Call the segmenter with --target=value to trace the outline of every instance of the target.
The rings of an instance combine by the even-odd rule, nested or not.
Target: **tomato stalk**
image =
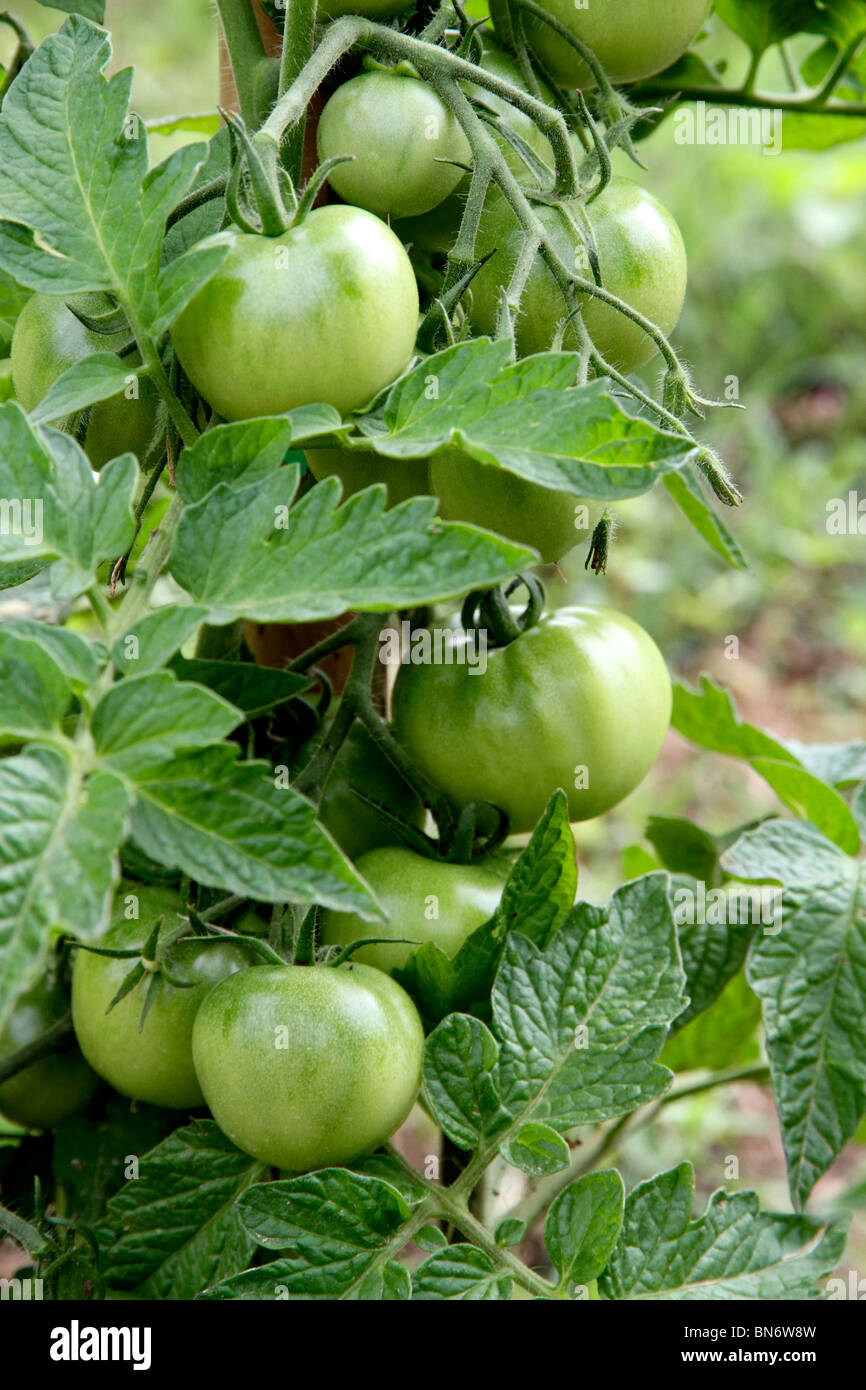
[[[216,0],[216,5],[228,53],[242,116],[249,126],[254,127],[257,122],[258,114],[256,107],[256,77],[258,66],[267,54],[250,0]]]
[[[71,1013],[67,1013],[42,1034],[20,1048],[0,1059],[0,1084],[32,1064],[61,1049],[73,1032]]]

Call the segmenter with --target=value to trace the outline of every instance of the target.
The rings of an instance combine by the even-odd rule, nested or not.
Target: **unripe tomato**
[[[203,1000],[218,981],[248,966],[253,956],[243,946],[229,941],[207,944],[191,936],[170,948],[165,959],[171,973],[180,979],[197,981],[191,988],[176,988],[163,979],[159,993],[149,1010],[142,1029],[138,1031],[148,983],[146,978],[109,1011],[105,1012],[135,963],[135,958],[110,958],[79,949],[73,970],[72,1007],[74,1028],[81,1050],[96,1072],[123,1095],[166,1108],[187,1109],[202,1105],[203,1097],[193,1066],[191,1046],[194,1019]],[[144,946],[158,917],[164,913],[166,930],[177,924],[178,900],[176,891],[139,884],[123,884],[120,894],[134,893],[139,899],[139,919],[118,921],[98,944],[118,948]]]
[[[686,250],[678,227],[670,213],[650,192],[628,180],[616,178],[586,210],[596,238],[603,287],[638,311],[668,335],[677,324],[685,297],[687,274]],[[478,256],[497,250],[473,280],[472,322],[480,334],[494,333],[501,287],[508,284],[523,242],[523,231],[499,191],[494,191],[488,198],[476,246]],[[549,349],[557,326],[567,313],[567,304],[550,271],[537,256],[526,284],[516,328],[517,348],[522,357]],[[648,362],[656,350],[652,340],[634,323],[612,307],[588,295],[581,307],[582,318],[597,348],[620,372],[629,373]],[[590,273],[583,244],[562,213],[541,205],[535,209],[562,260],[588,280]],[[579,345],[573,328],[565,334],[564,347],[574,349]]]
[[[424,1031],[412,1000],[394,980],[369,966],[350,963],[336,969],[312,966],[258,966],[226,979],[208,996],[197,1015],[193,1032],[193,1056],[202,1091],[218,1124],[239,1148],[264,1162],[292,1172],[349,1163],[381,1145],[406,1119],[420,1086]]]
[[[418,78],[396,71],[364,72],[346,82],[329,98],[321,114],[317,135],[319,157],[322,161],[340,154],[354,155],[353,161],[336,166],[328,177],[335,192],[347,202],[380,215],[402,217],[424,214],[442,202],[457,186],[471,157],[468,142],[459,124],[434,90]]]
[[[86,328],[67,306],[67,300],[93,318],[109,313],[115,306],[105,293],[84,293],[73,296],[59,296],[36,293],[27,301],[17,320],[11,344],[12,376],[16,397],[27,413],[39,404],[58,377],[81,360],[97,352],[119,352],[129,341],[128,333],[103,335]],[[137,378],[136,393],[129,400],[123,392],[93,406],[83,446],[94,469],[99,470],[108,460],[129,451],[143,461],[153,440],[159,421],[161,409],[157,392],[146,376]],[[126,358],[131,377],[141,365],[140,354],[131,352]]]
[[[52,1129],[85,1105],[96,1090],[98,1079],[73,1043],[33,1063],[0,1084],[0,1111],[9,1120],[30,1129]],[[52,968],[45,977],[19,998],[0,1034],[0,1057],[6,1057],[40,1038],[69,1011],[68,999]]]
[[[420,827],[424,820],[424,809],[419,797],[379,749],[363,725],[356,722],[343,744],[334,762],[319,805],[318,817],[349,858],[355,860],[380,846],[400,843],[397,833],[354,793],[356,788],[383,805],[409,823]]]
[[[512,833],[532,830],[557,787],[566,790],[571,821],[582,821],[603,814],[628,796],[644,778],[659,753],[670,719],[671,683],[663,658],[649,635],[628,617],[610,610],[574,606],[550,614],[506,646],[488,649],[486,671],[475,674],[447,650],[442,664],[401,666],[393,694],[394,732],[408,753],[457,807],[489,800],[508,814]],[[447,643],[453,647],[467,639],[452,632]]]
[[[503,892],[506,869],[489,861],[466,866],[428,859],[405,847],[387,847],[373,850],[357,859],[356,866],[388,914],[389,922],[370,924],[354,914],[327,910],[320,915],[320,937],[323,944],[342,946],[369,936],[403,938],[419,944],[375,944],[360,948],[351,958],[390,973],[401,967],[426,941],[438,945],[450,957],[454,956],[471,933],[491,918]]]
[[[412,355],[417,327],[418,293],[410,261],[399,240],[384,222],[358,207],[330,206],[312,210],[301,224],[278,236],[268,237],[228,230],[211,240],[228,241],[228,256],[178,317],[171,334],[181,364],[202,397],[226,420],[236,420],[283,413],[305,404],[325,402],[345,415],[364,405],[401,373]]]
[[[439,498],[439,515],[446,520],[467,522],[493,531],[513,541],[529,545],[538,550],[544,563],[554,563],[581,541],[588,541],[604,509],[604,502],[585,501],[564,490],[550,489],[500,468],[480,463],[457,449],[444,449],[430,459],[430,491]]]
[[[542,8],[593,51],[613,83],[633,82],[660,72],[681,57],[696,36],[712,9],[712,0],[666,0],[662,5],[656,0],[593,0],[579,8],[570,0],[540,0]],[[557,80],[570,86],[590,87],[595,85],[591,72],[575,50],[542,21],[527,15],[525,19],[526,33],[531,45]]]
[[[305,455],[312,474],[318,481],[330,476],[338,476],[343,486],[342,501],[374,483],[384,483],[387,488],[389,507],[417,495],[429,495],[428,459],[390,459],[371,451],[328,449],[308,449]]]

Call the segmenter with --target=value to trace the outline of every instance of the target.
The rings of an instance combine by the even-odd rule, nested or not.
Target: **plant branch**
[[[256,95],[256,77],[258,66],[266,56],[264,45],[257,23],[251,0],[216,0],[216,5],[231,65],[241,113],[246,124],[253,130],[257,124]]]
[[[71,1014],[67,1014],[51,1026],[44,1034],[10,1054],[0,1059],[0,1084],[34,1063],[59,1050],[59,1045],[63,1044],[73,1033]]]

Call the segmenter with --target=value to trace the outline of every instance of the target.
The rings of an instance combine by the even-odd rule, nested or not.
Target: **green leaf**
[[[28,619],[6,620],[3,625],[3,632],[35,643],[48,653],[65,674],[71,685],[78,691],[83,691],[97,678],[99,665],[92,649],[84,639],[72,630]]]
[[[133,538],[132,501],[139,477],[135,458],[127,454],[108,463],[96,479],[85,455],[71,438],[51,428],[37,437],[17,403],[8,402],[0,407],[0,492],[7,514],[0,538],[0,558],[4,563],[42,559],[63,560],[52,576],[55,595],[63,599],[75,598],[92,583],[99,564],[105,559],[123,553]]]
[[[556,791],[529,842],[513,866],[494,917],[471,934],[454,958],[449,960],[441,950],[429,943],[413,954],[407,965],[394,976],[412,995],[424,1019],[432,1026],[451,1012],[475,1013],[483,1017],[489,1016],[489,993],[508,930],[515,929],[543,946],[550,938],[553,931],[573,905],[577,880],[575,851],[564,792]]]
[[[124,837],[129,798],[120,779],[113,774],[98,772],[85,784],[72,766],[54,749],[35,747],[0,762],[0,961],[0,1028],[18,993],[34,982],[48,953],[51,929],[65,930],[89,942],[106,927],[116,875],[115,850]]]
[[[427,1040],[424,1061],[424,1085],[438,1124],[455,1143],[466,1149],[480,1148],[491,1140],[509,1119],[499,1100],[496,1078],[498,1047],[496,1040],[485,1025],[478,1020],[454,1012],[436,1028]]]
[[[845,1231],[805,1216],[760,1212],[757,1194],[748,1190],[730,1195],[720,1190],[711,1195],[705,1215],[693,1220],[694,1174],[690,1164],[684,1163],[637,1186],[627,1197],[621,1234],[607,1268],[599,1280],[599,1290],[606,1299],[745,1300],[803,1300],[820,1296],[818,1282],[832,1270],[845,1247]]]
[[[120,1096],[111,1096],[94,1119],[85,1114],[77,1114],[64,1121],[57,1130],[52,1159],[55,1181],[62,1186],[68,1214],[92,1226],[102,1218],[108,1198],[127,1183],[130,1191],[135,1188],[135,1181],[130,1179],[128,1166],[130,1155],[146,1154],[178,1125],[176,1112],[165,1111],[149,1105],[140,1106]]]
[[[209,613],[205,607],[169,605],[138,618],[133,629],[129,629],[114,642],[111,659],[122,674],[141,674],[161,668],[197,630]]]
[[[242,1222],[258,1244],[284,1252],[277,1260],[218,1283],[204,1292],[205,1299],[275,1299],[300,1297],[306,1299],[379,1299],[385,1286],[393,1294],[408,1294],[406,1275],[390,1258],[399,1242],[400,1229],[407,1221],[411,1212],[400,1192],[377,1178],[341,1169],[328,1169],[293,1179],[251,1186],[237,1204]]]
[[[752,911],[750,900],[748,912],[741,912],[738,900],[724,890],[710,890],[723,898],[716,911],[712,899],[707,900],[704,882],[679,875],[672,882],[672,899],[689,1000],[688,1005],[672,1024],[671,1032],[676,1033],[709,1008],[743,966],[751,940],[762,915],[759,910]],[[739,921],[742,916],[748,917],[746,922]],[[737,900],[737,911],[732,910]]]
[[[130,383],[130,379],[138,380],[138,373],[132,370],[129,363],[110,352],[96,352],[86,357],[69,368],[55,380],[44,397],[28,415],[32,425],[38,425],[59,421],[76,412],[124,391]]]
[[[172,669],[180,680],[193,681],[214,691],[244,714],[247,719],[254,719],[294,698],[311,684],[310,677],[282,670],[265,668],[252,662],[187,659],[179,655],[170,662]]]
[[[804,767],[814,776],[834,787],[846,787],[866,780],[866,741],[856,740],[846,743],[806,744],[793,740],[787,740],[787,747]]]
[[[694,448],[683,436],[662,431],[647,420],[626,414],[604,380],[574,388],[578,359],[570,353],[547,353],[512,363],[507,343],[475,338],[427,358],[393,386],[384,409],[384,426],[371,416],[358,422],[362,431],[370,437],[377,453],[389,458],[423,458],[450,444],[483,463],[500,467],[547,487],[569,491],[580,497],[613,498],[635,496],[650,489],[660,476],[683,466]]]
[[[36,642],[4,629],[0,629],[0,744],[6,739],[26,741],[59,732],[61,721],[69,706],[72,696],[72,690],[66,674],[47,651]]]
[[[105,0],[38,0],[38,3],[50,8],[60,10],[72,14],[79,14],[98,24],[104,23],[105,7]]]
[[[560,1279],[560,1287],[570,1289],[586,1285],[604,1270],[617,1239],[622,1225],[625,1195],[622,1179],[615,1170],[588,1174],[568,1185],[551,1204],[546,1218],[544,1236],[548,1253]]]
[[[149,120],[145,124],[149,134],[171,135],[180,132],[201,134],[207,136],[214,136],[220,128],[220,116],[214,112],[191,113],[174,116],[164,116]]]
[[[201,501],[220,483],[240,488],[263,481],[277,472],[294,442],[339,426],[340,415],[328,405],[304,406],[284,416],[270,417],[221,425],[204,433],[193,446],[183,451],[178,462],[177,475],[178,491],[186,505]],[[283,477],[290,495],[295,485],[295,476]]]
[[[218,745],[177,754],[171,761],[136,772],[135,787],[137,798],[132,817],[132,833],[145,854],[168,867],[179,867],[198,882],[265,902],[314,901],[370,919],[380,916],[365,885],[316,820],[315,807],[289,786],[277,786],[272,767],[264,762],[240,762],[235,745]]]
[[[513,1281],[496,1268],[488,1255],[477,1247],[466,1244],[458,1244],[433,1255],[416,1269],[412,1277],[412,1301],[452,1300],[471,1301],[495,1301],[510,1299]]]
[[[716,11],[720,18],[739,35],[755,54],[760,54],[770,47],[808,28],[814,21],[816,10],[814,0],[716,0]]]
[[[428,498],[411,499],[386,512],[386,489],[380,485],[365,490],[337,508],[340,484],[330,477],[293,503],[298,480],[298,468],[288,467],[253,485],[234,490],[222,482],[200,502],[187,507],[179,524],[170,559],[171,574],[195,601],[208,604],[225,621],[238,615],[262,621],[290,622],[338,616],[351,608],[387,612],[460,595],[468,589],[496,583],[532,561],[534,553],[471,527],[434,522],[435,502]]]
[[[687,469],[676,473],[668,473],[663,481],[669,493],[699,534],[736,569],[745,570],[749,565],[736,539],[706,500],[697,481]]]
[[[665,1045],[660,1060],[675,1072],[708,1068],[716,1070],[734,1066],[740,1066],[757,1059],[760,1050],[757,1034],[761,1016],[760,1004],[741,971],[732,978],[711,1005],[674,1034]]]
[[[264,1165],[238,1150],[211,1120],[200,1120],[174,1132],[141,1158],[138,1175],[108,1202],[106,1218],[100,1230],[100,1244],[104,1247],[105,1275],[110,1286],[123,1289],[136,1288],[144,1298],[162,1299],[193,1299],[203,1287],[244,1269],[252,1254],[255,1244],[243,1227],[236,1208],[238,1198],[266,1171]]]
[[[6,96],[0,121],[0,244],[0,265],[17,280],[33,289],[57,294],[96,289],[117,294],[122,303],[135,306],[136,321],[157,340],[208,276],[219,266],[227,251],[225,243],[192,249],[158,274],[165,219],[190,185],[207,152],[204,146],[185,146],[149,174],[146,130],[139,118],[128,113],[132,70],[127,68],[106,79],[103,72],[112,55],[109,36],[75,15],[33,53]]]
[[[848,805],[838,793],[805,769],[789,748],[749,723],[740,720],[731,695],[706,676],[701,676],[699,693],[675,683],[671,725],[679,733],[700,747],[719,753],[748,760],[756,772],[764,778],[787,807],[799,816],[809,819],[830,839],[848,853],[856,853],[860,842],[859,829]]]
[[[134,780],[160,767],[180,750],[205,747],[226,737],[242,720],[241,712],[204,687],[177,681],[172,672],[161,671],[127,678],[110,689],[93,711],[91,725],[96,751],[106,765]]]
[[[747,966],[747,980],[761,1001],[766,1042],[787,1160],[792,1198],[797,1205],[804,1204],[816,1181],[829,1167],[855,1131],[866,1108],[866,1044],[862,1027],[866,1008],[866,868],[843,853],[809,824],[774,819],[747,833],[724,855],[723,867],[743,880],[782,883],[781,920],[774,929],[755,936]]]
[[[530,1122],[523,1125],[516,1134],[503,1143],[500,1152],[505,1161],[533,1177],[550,1175],[568,1167],[571,1156],[569,1146],[557,1131],[547,1125],[536,1122]]]
[[[519,1244],[524,1238],[526,1234],[526,1223],[519,1219],[507,1218],[500,1222],[495,1231],[495,1242],[501,1248],[509,1248]]]
[[[680,817],[649,816],[645,831],[646,837],[652,845],[662,865],[673,873],[684,873],[707,884],[717,883],[719,875],[719,858],[723,848],[730,842],[714,836],[692,822]]]

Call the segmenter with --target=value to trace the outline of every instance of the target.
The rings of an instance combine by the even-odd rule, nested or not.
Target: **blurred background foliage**
[[[733,692],[742,716],[784,738],[834,742],[866,735],[866,512],[862,534],[834,535],[828,529],[828,504],[853,492],[866,499],[866,142],[858,141],[815,152],[785,147],[775,157],[754,146],[679,145],[675,116],[668,116],[640,146],[645,172],[617,154],[617,172],[647,184],[676,215],[689,250],[690,284],[685,311],[673,339],[692,367],[699,393],[719,399],[734,380],[743,410],[715,411],[696,432],[721,453],[747,497],[739,512],[725,515],[751,565],[742,573],[729,568],[693,531],[663,489],[617,508],[618,534],[605,579],[585,574],[581,550],[548,574],[550,602],[595,602],[625,609],[654,635],[676,676],[689,682],[706,670]],[[602,820],[576,826],[582,897],[602,903],[620,881],[654,866],[643,832],[649,814],[684,815],[718,834],[779,807],[768,787],[740,763],[700,752],[672,733],[654,772],[629,800]],[[778,1126],[768,1088],[743,1083],[668,1105],[651,1125],[627,1134],[608,1158],[622,1168],[628,1185],[688,1155],[695,1164],[702,1196],[719,1186],[755,1186],[765,1204],[784,1210],[789,1204]],[[183,112],[214,112],[219,88],[217,24],[211,0],[109,0],[107,22],[113,36],[115,69],[135,63],[134,106],[146,120]],[[866,1205],[862,1146],[853,1145],[819,1185],[812,1206]],[[748,54],[733,36],[711,25],[703,48],[734,80],[746,70]],[[13,6],[36,40],[59,25],[65,16],[29,0]],[[844,1267],[866,1267],[866,1214],[859,1210]],[[740,979],[728,1004],[725,1027],[747,1016],[752,1006]],[[771,56],[761,70],[761,85],[787,90],[785,75]],[[155,162],[192,135],[150,136]],[[406,1142],[422,1151],[431,1138],[422,1126]],[[703,1039],[706,1063],[714,1065],[712,1025]],[[757,1052],[751,1039],[741,1049],[744,1062]],[[0,62],[13,46],[0,34]],[[799,58],[820,42],[804,40]]]

